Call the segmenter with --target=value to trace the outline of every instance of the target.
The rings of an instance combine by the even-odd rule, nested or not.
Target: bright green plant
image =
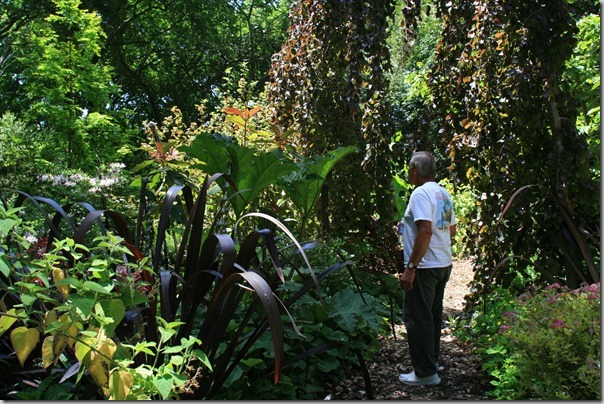
[[[250,204],[255,203],[263,190],[284,176],[295,170],[295,165],[274,153],[258,152],[253,149],[239,145],[228,138],[217,135],[202,134],[194,139],[190,146],[184,146],[180,149],[189,156],[197,159],[199,163],[191,166],[211,175],[218,173],[228,174],[228,177],[220,178],[221,186],[225,189],[236,218],[240,217],[244,211]],[[230,182],[228,184],[225,178],[229,178]]]
[[[169,342],[178,330],[178,326],[185,323],[177,322],[168,323],[160,317],[158,328],[161,338],[156,342],[144,341],[133,344],[123,344],[123,347],[131,351],[131,355],[126,355],[125,359],[115,359],[121,367],[131,367],[128,374],[122,373],[118,376],[128,380],[130,386],[129,391],[124,391],[124,383],[118,380],[115,397],[117,399],[132,399],[141,400],[160,399],[164,400],[171,399],[177,399],[182,392],[192,388],[188,384],[190,368],[193,359],[200,361],[202,365],[211,368],[206,356],[199,348],[201,341],[191,336],[181,339],[180,343],[174,344]],[[155,362],[147,364],[141,364],[134,368],[136,364],[134,359],[139,354],[147,354],[156,358]]]
[[[279,183],[286,194],[291,200],[297,209],[298,216],[299,230],[301,237],[305,237],[307,233],[307,229],[314,207],[329,173],[333,170],[335,165],[348,155],[357,152],[358,148],[351,146],[347,147],[341,147],[319,156],[312,158],[307,158],[298,164],[298,169],[290,174],[281,177]]]
[[[34,375],[37,370],[63,370],[64,374],[60,381],[51,375],[40,380],[41,388],[32,388],[16,383],[13,387],[21,399],[50,399],[57,396],[68,398],[92,398],[80,395],[83,389],[73,388],[89,385],[98,385],[98,398],[124,399],[131,398],[166,398],[176,395],[187,379],[186,367],[194,356],[205,364],[205,355],[198,349],[199,341],[194,339],[182,340],[181,344],[168,347],[161,346],[167,337],[160,340],[160,346],[148,344],[133,346],[121,343],[135,337],[132,324],[122,326],[122,321],[130,314],[135,314],[156,292],[141,273],[149,271],[146,258],[136,263],[124,263],[122,254],[132,255],[121,239],[110,234],[96,238],[92,247],[88,248],[70,238],[56,239],[50,245],[47,240],[32,244],[22,238],[19,229],[23,220],[16,215],[21,208],[6,210],[1,207],[0,234],[3,239],[21,240],[17,243],[5,244],[0,251],[0,271],[2,275],[2,312],[0,316],[0,337],[7,334],[19,365],[10,364],[6,376],[13,381],[19,373],[30,371]],[[157,355],[158,361],[154,367],[148,368],[136,365],[135,357],[142,350],[153,354],[152,349],[172,356]],[[171,336],[178,324],[162,324],[162,336]]]
[[[109,143],[118,143],[123,134],[117,131],[107,109],[114,88],[109,65],[99,62],[103,42],[106,36],[101,27],[101,16],[94,12],[81,8],[80,0],[52,0],[52,12],[46,18],[29,21],[18,33],[14,47],[16,58],[23,68],[19,73],[19,79],[27,91],[25,115],[29,122],[36,123],[43,121],[54,141],[45,143],[42,158],[72,168],[90,168],[95,166],[95,154],[102,150],[113,154],[114,150],[105,147]]]
[[[461,185],[455,186],[449,179],[444,179],[438,182],[449,191],[453,198],[456,219],[457,223],[456,228],[456,235],[452,245],[452,251],[454,256],[461,258],[466,255],[466,245],[468,241],[468,236],[472,223],[478,220],[479,209],[487,195],[478,196],[469,185]]]
[[[264,376],[267,370],[267,363],[262,359],[265,354],[265,348],[269,343],[266,336],[257,342],[250,352],[250,358],[242,362],[230,378],[226,387],[217,398],[251,400],[258,397],[265,399],[314,399],[331,383],[336,383],[346,377],[346,369],[360,366],[364,370],[364,360],[368,360],[380,349],[376,338],[387,329],[386,317],[388,312],[378,299],[368,294],[356,292],[351,288],[345,288],[325,298],[324,304],[307,293],[293,305],[287,309],[296,315],[296,321],[300,334],[292,329],[287,329],[285,335],[288,361],[284,365],[282,379],[275,387]],[[288,282],[282,286],[283,292],[295,292],[300,289],[296,282]]]
[[[578,105],[577,123],[577,131],[586,138],[590,151],[590,157],[591,169],[595,180],[599,181],[601,175],[600,170],[600,83],[600,16],[599,12],[587,15],[577,22],[577,42],[572,56],[566,63],[566,70],[562,79],[573,94],[574,100]]]

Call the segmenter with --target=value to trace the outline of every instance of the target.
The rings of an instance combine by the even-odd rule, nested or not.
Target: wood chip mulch
[[[461,342],[453,336],[448,319],[450,317],[454,318],[461,313],[465,301],[464,297],[469,293],[469,284],[473,277],[471,260],[459,260],[454,263],[452,275],[445,292],[444,313],[445,323],[441,340],[441,360],[446,369],[439,372],[441,383],[436,386],[408,386],[398,382],[398,375],[412,370],[405,333],[405,327],[401,324],[395,324],[395,337],[392,333],[380,339],[381,349],[372,362],[366,363],[372,383],[373,400],[490,400],[484,393],[490,389],[488,376],[481,368],[482,363],[471,345]],[[352,370],[347,379],[328,389],[321,399],[328,400],[369,400],[361,370]]]

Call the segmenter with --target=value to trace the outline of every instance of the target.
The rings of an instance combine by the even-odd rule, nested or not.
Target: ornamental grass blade
[[[108,217],[112,222],[114,226],[116,234],[123,238],[127,244],[132,245],[134,241],[128,227],[127,222],[121,214],[115,211],[109,210],[94,210],[87,214],[87,215],[82,221],[80,225],[75,229],[73,237],[74,241],[81,244],[83,243],[86,235],[94,223],[100,224],[100,216]],[[101,225],[101,232],[106,235],[106,229]]]
[[[279,257],[279,251],[275,242],[274,234],[269,229],[263,229],[251,233],[246,237],[241,245],[237,259],[237,263],[244,268],[252,268],[252,261],[256,261],[256,264],[261,264],[258,260],[257,248],[259,245],[259,240],[262,238],[264,245],[278,277],[283,285],[285,280],[281,263]]]
[[[59,229],[60,221],[63,218],[68,225],[70,229],[75,230],[75,226],[73,222],[65,210],[60,204],[53,200],[49,198],[37,196],[33,197],[40,202],[46,203],[53,208],[56,212],[52,220],[53,224]]]
[[[53,239],[57,238],[61,238],[61,234],[58,228],[54,225],[52,220],[48,214],[43,207],[39,203],[36,198],[22,191],[16,190],[10,190],[19,194],[14,204],[15,208],[22,206],[23,202],[27,199],[32,202],[37,209],[42,215],[44,217],[45,221],[49,228],[49,246]]]
[[[206,177],[196,200],[189,213],[189,219],[186,225],[175,266],[176,270],[180,270],[180,263],[184,254],[186,245],[186,259],[184,271],[184,278],[188,279],[197,266],[203,238],[205,221],[205,213],[207,202],[207,195],[210,185],[216,181],[222,174],[216,174],[210,177]]]
[[[160,219],[157,230],[157,235],[155,247],[155,251],[152,258],[152,264],[154,269],[158,274],[160,270],[159,261],[162,254],[161,252],[166,238],[166,233],[170,223],[170,215],[174,205],[176,198],[185,185],[173,185],[168,190],[164,199],[160,216]]]
[[[212,381],[207,380],[199,391],[208,393],[206,398],[210,398],[214,395],[246,352],[239,352],[234,361],[232,356],[240,342],[239,338],[236,338],[247,325],[247,321],[242,321],[239,325],[239,329],[234,338],[228,343],[223,352],[216,361],[215,356],[216,352],[215,348],[229,323],[235,308],[234,303],[239,303],[245,290],[251,290],[255,293],[266,317],[267,323],[271,330],[275,360],[274,367],[274,383],[279,382],[284,354],[283,329],[280,316],[279,304],[266,280],[256,273],[252,272],[234,273],[225,280],[216,291],[215,298],[209,308],[205,323],[214,324],[212,328],[212,339],[202,339],[202,345],[208,348],[208,342],[213,350],[207,355],[213,363]],[[239,282],[243,279],[250,285],[251,289],[241,289]]]
[[[204,264],[209,266],[206,268],[214,267],[218,256],[222,256],[219,272],[220,276],[215,276],[211,273],[200,268],[198,272],[183,281],[183,288],[180,299],[180,307],[181,317],[186,323],[179,329],[179,338],[189,335],[193,327],[193,323],[197,309],[210,288],[214,284],[219,284],[232,273],[237,271],[234,267],[236,256],[236,251],[235,244],[230,236],[223,234],[209,235],[201,251],[208,255],[202,257]]]
[[[269,221],[273,223],[283,231],[292,241],[298,249],[304,260],[308,268],[320,298],[322,301],[320,290],[320,286],[314,271],[305,252],[303,248],[289,229],[278,220],[271,216],[263,213],[257,212],[253,212],[245,215],[240,218],[235,224],[234,229],[234,233],[236,233],[237,225],[244,219],[250,217],[259,217]]]

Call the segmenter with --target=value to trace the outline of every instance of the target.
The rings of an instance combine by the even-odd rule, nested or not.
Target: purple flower
[[[503,324],[505,325],[500,326],[498,333],[499,334],[504,334],[502,333],[510,329],[510,327],[511,326]]]
[[[554,283],[550,285],[545,288],[546,289],[556,289],[560,288],[560,284],[558,283]]]

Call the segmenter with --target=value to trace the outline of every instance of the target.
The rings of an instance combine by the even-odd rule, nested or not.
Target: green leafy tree
[[[59,159],[68,168],[77,167],[94,166],[94,132],[91,128],[100,124],[106,128],[111,128],[112,123],[106,110],[112,88],[111,71],[108,65],[99,62],[104,37],[100,18],[97,14],[80,8],[80,0],[57,0],[52,2],[56,10],[43,19],[34,20],[21,30],[14,44],[14,48],[18,53],[17,58],[23,68],[19,75],[26,93],[27,118],[41,127],[51,130],[55,140],[45,152],[44,158],[51,161]]]
[[[585,136],[590,152],[590,164],[594,180],[600,181],[600,58],[600,15],[594,13],[585,16],[577,22],[577,42],[571,58],[566,63],[566,68],[562,78],[562,83],[571,95],[577,109],[577,129],[580,136]]]
[[[133,0],[121,2],[118,7],[114,2],[87,0],[84,4],[102,14],[104,27],[108,35],[103,56],[115,69],[115,79],[124,93],[113,98],[115,107],[133,110],[134,117],[139,122],[150,120],[160,123],[174,105],[180,110],[187,121],[193,120],[197,114],[196,105],[207,99],[210,109],[216,108],[222,95],[219,84],[227,74],[228,69],[238,69],[245,62],[249,68],[245,76],[248,81],[265,81],[270,64],[270,56],[278,50],[285,36],[289,0],[275,1],[258,1],[240,0],[236,1],[208,0],[202,2],[193,0],[174,0],[169,2],[153,0]]]
[[[422,6],[426,12],[422,18],[417,24],[417,35],[412,35],[403,22],[402,2],[398,2],[396,11],[391,24],[391,33],[388,38],[388,42],[392,55],[392,68],[387,74],[390,84],[388,95],[392,108],[392,116],[394,131],[396,135],[392,146],[393,154],[392,158],[397,164],[404,165],[409,159],[410,150],[432,150],[438,154],[443,154],[438,151],[439,140],[436,125],[430,125],[429,138],[412,136],[415,129],[424,123],[423,111],[427,109],[432,101],[432,94],[428,83],[430,70],[435,62],[435,52],[436,46],[442,35],[442,20],[433,13],[427,11],[434,7],[433,1],[423,1]],[[438,169],[446,169],[446,164],[441,164]]]

